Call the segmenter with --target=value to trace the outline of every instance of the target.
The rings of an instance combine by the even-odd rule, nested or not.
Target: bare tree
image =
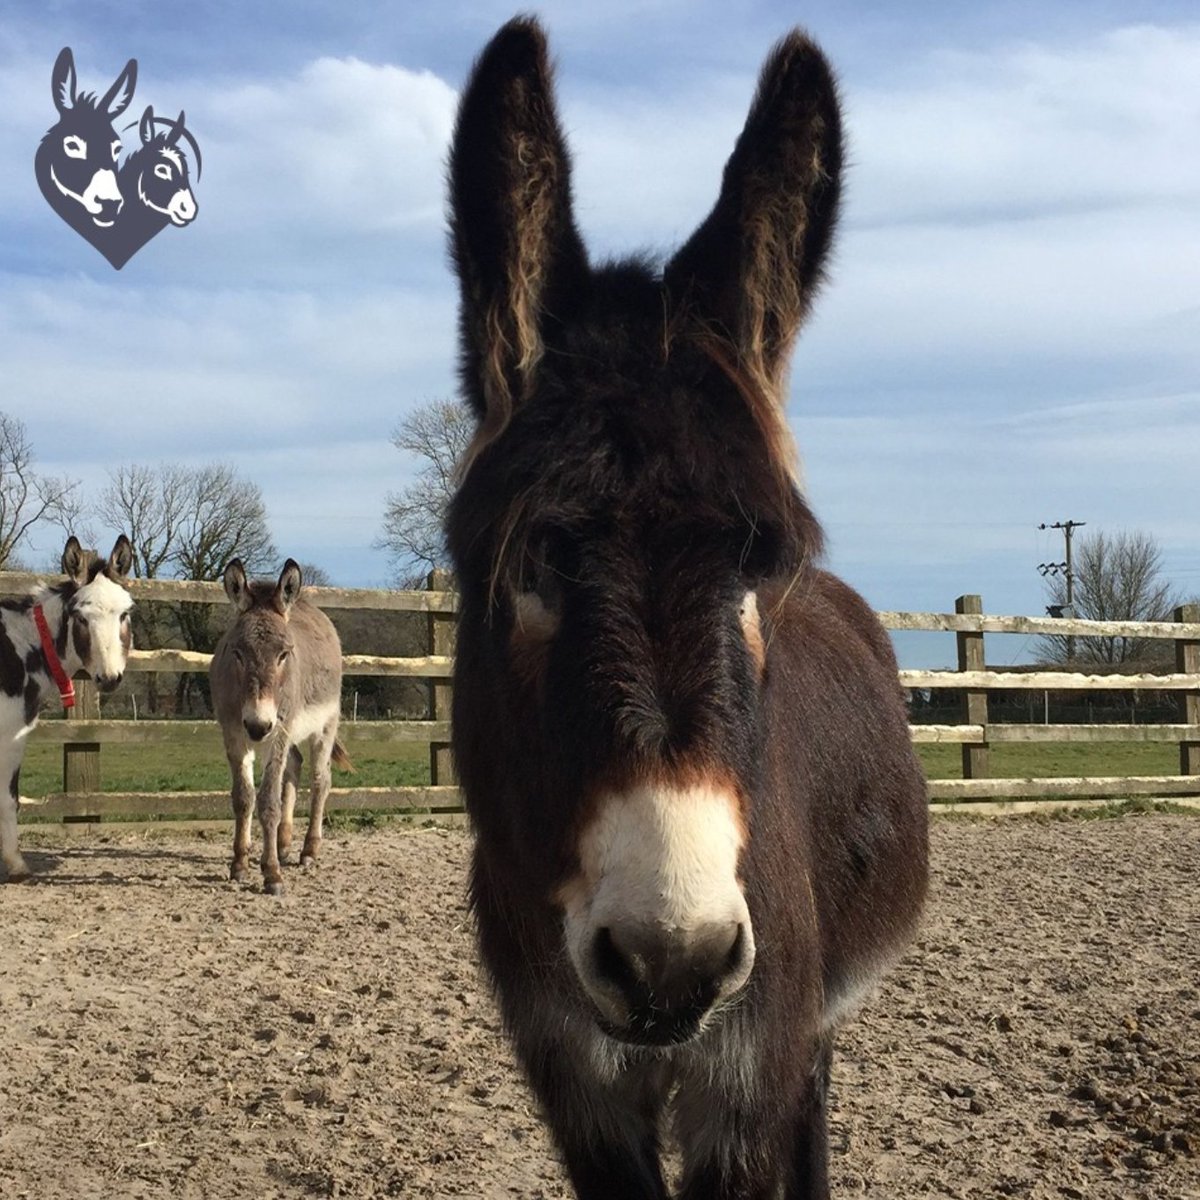
[[[34,469],[34,455],[25,424],[19,419],[0,411],[0,569],[13,569],[18,565],[15,555],[32,526],[42,520],[51,521],[65,528],[78,516],[78,481],[41,474]]]
[[[99,512],[110,525],[127,530],[134,547],[135,575],[145,578],[217,579],[230,559],[240,556],[249,573],[268,571],[275,565],[276,553],[267,524],[266,511],[259,486],[243,479],[226,463],[196,468],[164,463],[155,467],[133,464],[111,471],[110,482],[100,498]],[[189,650],[211,651],[219,634],[220,622],[208,604],[140,604],[135,607],[135,639],[144,646],[162,646],[175,637]],[[182,708],[197,683],[191,676],[183,675],[177,689],[177,700]],[[156,707],[157,696],[152,685],[146,699],[152,712]]]
[[[1109,534],[1099,530],[1081,539],[1074,550],[1074,609],[1077,617],[1098,620],[1167,620],[1181,601],[1174,586],[1163,577],[1162,555],[1156,538],[1144,531],[1124,530]],[[1151,640],[1125,637],[1075,638],[1076,659],[1094,663],[1115,664],[1152,658],[1156,646]],[[1051,660],[1067,661],[1067,640],[1064,635],[1042,638],[1043,650]],[[1051,604],[1066,604],[1066,582],[1061,576],[1046,580]]]
[[[418,586],[428,571],[448,563],[443,532],[444,513],[454,490],[455,471],[469,445],[475,429],[475,420],[463,404],[438,399],[422,405],[400,421],[390,437],[396,448],[418,460],[414,481],[400,491],[387,494],[383,532],[377,544],[389,552],[396,582],[404,586]]]

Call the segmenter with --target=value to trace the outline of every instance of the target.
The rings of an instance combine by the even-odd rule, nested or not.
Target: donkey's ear
[[[89,557],[75,536],[71,535],[66,542],[61,561],[62,570],[71,580],[78,584],[86,583],[89,565]]]
[[[281,612],[286,613],[298,597],[302,588],[302,573],[299,565],[293,558],[288,558],[280,574],[275,593],[275,605]]]
[[[154,123],[154,110],[149,104],[144,111],[139,123],[139,138],[143,145],[147,145],[153,140],[155,132]]]
[[[117,539],[108,560],[108,574],[115,579],[126,579],[133,564],[133,552],[131,543],[126,535],[120,534]]]
[[[64,47],[57,56],[52,72],[52,95],[56,108],[61,115],[73,108],[76,100],[76,75],[72,52],[69,47]]]
[[[817,290],[836,224],[842,160],[841,122],[835,79],[821,51],[802,33],[796,30],[777,45],[765,64],[745,127],[726,166],[720,195],[711,213],[668,266],[663,276],[673,297],[730,345],[740,366],[762,386],[777,394],[793,340]]]
[[[245,612],[251,605],[252,598],[245,571],[240,559],[235,558],[226,566],[223,576],[224,589],[229,599],[239,611]]]
[[[97,110],[102,114],[107,114],[111,121],[123,113],[132,101],[137,79],[137,63],[135,59],[129,59],[124,69],[98,103]]]
[[[518,17],[503,27],[482,53],[465,88],[457,119],[450,159],[452,253],[461,288],[460,330],[463,352],[462,371],[465,390],[483,421],[479,437],[486,442],[503,431],[516,404],[530,392],[550,322],[560,315],[587,275],[586,253],[573,220],[569,156],[555,111],[551,72],[544,33],[535,19]]]
[[[166,145],[173,146],[178,143],[180,136],[184,129],[185,123],[185,113],[182,109],[180,114],[168,133],[166,140]]]

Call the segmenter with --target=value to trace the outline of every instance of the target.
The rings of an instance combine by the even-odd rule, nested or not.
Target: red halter
[[[73,708],[76,702],[75,692],[72,679],[67,675],[58,656],[41,604],[35,604],[33,608],[34,620],[39,633],[42,649],[48,667],[58,687],[64,709]]]

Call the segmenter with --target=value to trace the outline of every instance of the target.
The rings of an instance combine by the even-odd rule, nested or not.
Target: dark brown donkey
[[[835,225],[842,154],[838,100],[829,68],[815,45],[795,32],[772,52],[712,213],[660,271],[642,260],[591,266],[573,220],[569,158],[555,113],[544,35],[533,20],[515,20],[498,33],[475,66],[461,103],[451,157],[453,255],[461,283],[462,383],[480,426],[446,526],[462,590],[453,715],[456,757],[476,835],[471,891],[481,947],[513,1039],[580,1197],[628,1200],[666,1197],[658,1150],[670,1115],[683,1158],[682,1197],[826,1197],[826,1107],[832,1033],[911,937],[926,887],[926,800],[888,638],[860,596],[818,567],[821,531],[795,484],[784,414],[786,359],[818,284]]]
[[[247,875],[255,745],[263,745],[267,753],[256,801],[263,837],[262,870],[266,892],[277,895],[284,893],[280,864],[290,849],[296,793],[302,761],[299,745],[311,740],[312,789],[309,822],[300,862],[306,867],[316,861],[322,835],[323,814],[331,782],[331,759],[343,767],[351,765],[336,737],[339,722],[342,662],[339,638],[330,618],[301,596],[302,578],[298,563],[288,558],[277,583],[248,581],[241,561],[234,559],[224,572],[224,589],[237,610],[236,619],[217,645],[210,668],[211,693],[231,772],[235,824],[231,878],[242,882]]]

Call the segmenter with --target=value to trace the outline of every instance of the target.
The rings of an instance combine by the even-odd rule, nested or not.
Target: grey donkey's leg
[[[7,872],[7,881],[11,883],[22,882],[30,878],[31,873],[18,849],[17,836],[17,817],[20,767],[24,746],[14,741],[0,747],[0,854]]]
[[[250,836],[250,822],[254,796],[253,769],[256,754],[245,738],[235,735],[225,736],[225,749],[232,779],[231,794],[234,823],[234,834],[230,876],[231,880],[245,882],[248,875],[248,860]]]
[[[316,863],[322,837],[324,811],[331,784],[331,759],[335,745],[338,722],[335,716],[313,739],[311,763],[312,773],[312,790],[308,828],[301,856],[301,866],[310,866]]]
[[[302,756],[298,747],[294,745],[289,748],[287,762],[283,775],[282,790],[282,814],[278,834],[277,846],[278,856],[281,863],[286,861],[292,842],[294,815],[298,787],[302,764]]]
[[[280,737],[271,745],[257,796],[257,810],[263,837],[263,849],[261,863],[265,892],[274,895],[282,895],[284,890],[278,852],[278,841],[281,819],[283,780],[287,765],[289,747],[286,741]]]

